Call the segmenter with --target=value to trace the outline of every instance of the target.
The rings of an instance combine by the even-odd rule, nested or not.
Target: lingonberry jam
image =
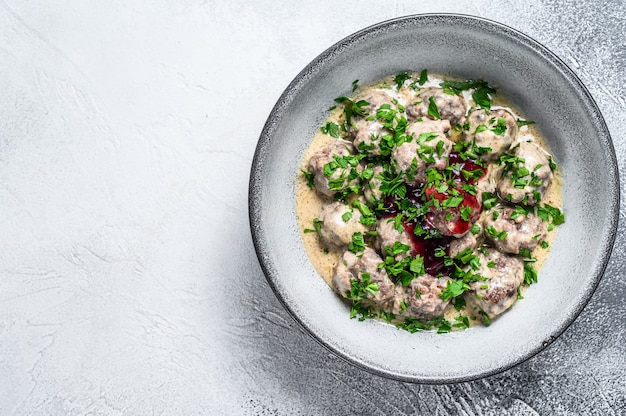
[[[475,194],[464,188],[463,184],[473,185],[488,171],[471,159],[463,159],[459,153],[453,151],[449,157],[449,163],[451,176],[448,181],[450,185],[446,191],[438,192],[432,184],[426,187],[422,184],[406,184],[406,193],[404,198],[408,200],[418,209],[426,205],[432,207],[423,214],[402,223],[405,232],[409,236],[414,254],[418,254],[423,257],[426,272],[432,275],[445,274],[449,271],[442,256],[437,256],[436,252],[443,249],[448,256],[451,238],[467,233],[474,222],[479,218],[482,208]],[[392,219],[402,212],[395,197],[386,197],[378,214],[380,218]],[[444,209],[440,209],[451,196],[462,198],[461,202]],[[466,172],[477,172],[470,175]],[[437,201],[436,206],[433,200]]]

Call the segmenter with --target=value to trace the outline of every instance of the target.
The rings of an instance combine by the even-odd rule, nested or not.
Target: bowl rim
[[[440,384],[457,383],[475,380],[497,374],[513,368],[535,356],[550,345],[571,326],[592,298],[607,268],[616,239],[619,220],[620,198],[620,182],[617,158],[609,129],[595,100],[587,88],[580,79],[563,60],[541,43],[520,31],[502,23],[489,19],[468,14],[454,13],[425,13],[400,16],[375,23],[348,35],[333,44],[317,56],[302,69],[287,86],[272,109],[264,125],[257,144],[252,162],[249,181],[248,197],[249,221],[254,248],[262,270],[270,287],[279,301],[297,323],[307,334],[333,354],[354,366],[379,376],[405,382],[425,384]],[[610,185],[610,210],[612,214],[607,220],[607,238],[599,259],[599,266],[594,272],[586,292],[571,314],[557,330],[548,335],[547,340],[507,364],[478,373],[448,378],[424,378],[407,376],[382,370],[352,357],[348,354],[338,350],[319,336],[301,319],[282,295],[275,282],[267,245],[261,244],[260,197],[255,191],[260,187],[263,178],[255,174],[263,164],[264,152],[271,138],[271,131],[275,120],[295,92],[308,81],[307,76],[343,48],[375,32],[397,25],[411,23],[418,24],[429,19],[445,19],[449,22],[458,21],[479,23],[504,32],[510,37],[539,52],[560,70],[562,74],[575,84],[593,111],[592,117],[602,131],[599,140],[606,150],[610,162],[607,175],[612,178]]]

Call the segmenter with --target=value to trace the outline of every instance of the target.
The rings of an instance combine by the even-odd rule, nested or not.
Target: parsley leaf
[[[493,193],[489,192],[483,192],[482,196],[483,200],[483,204],[484,208],[488,210],[492,208],[497,202],[497,198]]]
[[[487,83],[484,83],[479,87],[472,93],[472,97],[476,103],[478,105],[487,112],[491,110],[490,109],[492,102],[490,94],[495,94],[496,90],[488,86]]]
[[[460,94],[462,91],[467,90],[474,88],[478,88],[484,85],[486,86],[488,84],[484,81],[480,80],[470,80],[466,81],[444,81],[440,83],[440,86],[443,87],[444,91],[445,92],[453,94]]]
[[[359,116],[366,116],[369,114],[366,107],[370,104],[364,100],[360,100],[356,102],[350,98],[343,96],[335,98],[335,102],[344,105],[344,112],[347,126],[353,126],[352,117],[356,115]]]
[[[517,126],[520,127],[527,125],[531,125],[536,123],[535,122],[531,120],[517,119],[516,122]]]
[[[323,133],[331,136],[335,138],[339,138],[339,125],[333,122],[327,122],[325,125],[320,128]]]
[[[494,226],[489,226],[486,230],[487,234],[498,239],[504,239],[507,237],[508,233],[505,231],[497,231]]]
[[[311,190],[314,186],[314,175],[312,172],[305,170],[301,169],[301,172],[305,178],[307,182],[307,185]]]
[[[531,262],[524,262],[524,281],[527,285],[531,285],[532,283],[536,283],[538,278],[537,272]]]
[[[544,204],[543,206],[537,206],[537,216],[541,218],[544,222],[550,222],[550,225],[548,227],[548,231],[550,231],[556,226],[565,223],[565,216],[563,212],[559,209],[548,204]]]
[[[424,85],[425,81],[426,83],[428,79],[428,74],[426,69],[423,69],[420,73],[419,81],[418,81],[420,85]]]
[[[496,90],[492,88],[483,80],[469,80],[467,81],[444,81],[440,83],[446,93],[451,94],[458,94],[465,90],[475,89],[472,96],[477,105],[486,111],[490,111],[490,109],[492,102],[490,94],[495,94]]]
[[[361,232],[355,232],[352,236],[352,240],[348,245],[348,249],[355,254],[357,254],[364,251],[365,249],[365,243],[363,235]]]
[[[469,284],[466,283],[462,280],[449,280],[445,289],[441,292],[440,297],[442,300],[446,301],[452,298],[460,295],[470,288]]]
[[[434,119],[441,119],[441,117],[433,96],[429,97],[428,115]]]
[[[409,267],[410,271],[414,273],[418,276],[425,274],[424,259],[422,256],[418,255],[412,259],[409,265]]]
[[[399,74],[394,77],[394,82],[396,85],[399,90],[403,85],[404,85],[405,81],[409,80],[410,78],[409,74],[406,72],[404,72]]]
[[[503,136],[507,128],[506,122],[506,118],[501,117],[497,119],[497,124],[491,129],[495,134],[499,136]]]
[[[321,236],[321,227],[323,223],[323,221],[318,218],[314,218],[312,222],[314,228],[312,229],[306,229],[302,232],[306,233],[310,233],[313,232],[317,233],[318,236]]]

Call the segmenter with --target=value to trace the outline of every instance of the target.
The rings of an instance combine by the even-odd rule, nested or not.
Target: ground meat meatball
[[[406,130],[407,134],[411,134],[416,140],[421,133],[436,132],[441,133],[442,137],[444,133],[448,132],[452,126],[448,120],[438,120],[424,119],[421,121],[416,121],[409,124]]]
[[[395,287],[384,268],[377,267],[383,262],[379,255],[372,248],[366,248],[362,255],[358,256],[349,251],[345,251],[341,259],[335,269],[332,279],[332,284],[335,289],[341,296],[355,300],[361,300],[350,297],[353,281],[361,281],[369,275],[369,282],[377,284],[377,290],[373,293],[365,292],[365,299],[375,305],[381,305],[393,298],[395,291]]]
[[[426,188],[424,192],[428,201],[437,200],[430,206],[430,210],[426,215],[426,222],[428,226],[436,228],[444,235],[460,238],[468,232],[473,224],[478,220],[482,209],[477,197],[459,187],[454,190],[450,189],[444,192],[439,192],[434,186]],[[460,203],[458,200],[451,206],[445,206],[455,198],[461,198]]]
[[[364,189],[364,195],[367,201],[374,203],[376,203],[380,200],[382,196],[382,192],[380,191],[380,187],[382,183],[382,180],[380,176],[383,173],[384,169],[381,165],[376,165],[373,169],[373,177],[365,184]]]
[[[475,273],[487,279],[483,281],[470,282],[471,291],[466,292],[465,298],[468,306],[477,308],[481,310],[491,318],[500,314],[513,305],[517,299],[518,289],[524,279],[524,271],[523,262],[517,257],[512,257],[491,248],[487,248],[479,251],[478,255],[481,266]],[[485,250],[486,254],[481,251]]]
[[[428,108],[430,104],[430,98],[433,97],[441,118],[449,121],[452,126],[461,123],[466,113],[467,105],[462,95],[452,95],[445,93],[442,88],[430,87],[419,91],[417,101],[407,106],[407,114],[411,117],[417,118],[422,117],[426,117],[433,118],[428,115]]]
[[[319,195],[328,198],[332,198],[337,192],[345,189],[349,186],[357,185],[359,181],[357,173],[361,172],[363,168],[360,164],[354,167],[350,166],[346,169],[340,167],[336,169],[327,177],[324,171],[324,166],[334,160],[334,155],[343,156],[348,156],[353,154],[354,148],[350,142],[338,139],[333,141],[322,148],[311,157],[308,164],[308,171],[313,174],[315,188]],[[342,183],[337,183],[342,178],[344,179]]]
[[[502,109],[496,109],[492,110],[488,113],[481,109],[476,109],[469,113],[466,119],[469,124],[469,130],[465,131],[463,136],[463,140],[470,143],[475,140],[477,146],[491,149],[491,151],[482,154],[481,158],[486,161],[492,161],[497,159],[502,153],[506,152],[517,137],[518,129],[515,117],[508,110]]]
[[[548,224],[536,215],[532,213],[526,213],[523,209],[519,208],[515,209],[507,206],[497,205],[485,213],[484,218],[483,226],[485,230],[485,237],[499,250],[513,254],[518,254],[521,249],[526,249],[533,250],[537,245],[546,236]]]
[[[376,112],[382,105],[387,104],[396,109],[399,98],[398,94],[394,91],[390,89],[383,89],[379,88],[377,89],[372,89],[359,93],[354,97],[354,101],[357,102],[364,100],[369,104],[364,107],[367,111],[369,115],[375,115]]]
[[[352,240],[353,233],[359,232],[363,233],[368,230],[364,225],[360,223],[361,213],[358,209],[353,208],[339,201],[330,203],[324,205],[319,218],[322,221],[320,229],[320,240],[325,247],[330,249],[345,248]],[[343,215],[349,212],[351,216],[347,219]]]
[[[456,239],[452,239],[450,243],[449,252],[449,256],[453,258],[455,257],[463,251],[467,249],[474,250],[480,245],[483,239],[483,232],[482,227],[476,222],[477,231],[476,233],[472,232],[473,231],[468,232],[460,238]]]
[[[382,125],[379,121],[363,119],[355,122],[355,131],[352,133],[354,137],[353,144],[360,151],[373,155],[381,155],[381,137],[384,135],[391,135],[391,132]]]
[[[444,132],[450,129],[448,120],[442,121],[429,121],[416,122],[409,125],[406,130],[407,134],[412,135],[413,139],[409,142],[404,143],[394,149],[391,154],[392,159],[395,163],[398,170],[404,172],[407,177],[407,182],[417,183],[421,183],[425,181],[426,170],[432,166],[441,171],[447,166],[448,159],[454,143],[445,137]],[[432,133],[431,135],[420,138],[420,135]]]
[[[428,320],[442,315],[449,303],[449,300],[443,301],[440,296],[450,278],[445,276],[437,278],[429,274],[425,274],[412,280],[410,284],[405,288],[400,289],[402,285],[398,284],[396,291],[396,296],[394,300],[395,314],[405,318],[410,317],[422,320]]]
[[[530,142],[521,142],[513,148],[512,157],[505,158],[503,169],[504,175],[500,179],[497,186],[498,193],[502,199],[515,203],[523,203],[527,205],[533,205],[538,203],[543,197],[548,187],[553,179],[553,174],[549,164],[548,155],[535,144]]]
[[[364,93],[358,94],[353,101],[358,102],[363,100],[369,103],[362,108],[367,111],[368,115],[364,116],[353,116],[353,126],[349,133],[353,140],[354,146],[361,151],[375,155],[381,154],[381,149],[380,144],[382,135],[391,135],[392,133],[389,129],[385,128],[381,122],[375,119],[369,119],[369,116],[375,116],[378,109],[384,105],[388,105],[390,109],[397,110],[398,96],[394,91],[386,89],[374,89]]]
[[[396,242],[409,246],[409,251],[396,255],[396,261],[400,261],[409,255],[414,255],[415,253],[412,247],[412,244],[409,236],[404,229],[400,232],[395,228],[393,218],[384,218],[378,221],[376,230],[378,235],[376,244],[379,249],[384,252],[385,247],[393,247]]]

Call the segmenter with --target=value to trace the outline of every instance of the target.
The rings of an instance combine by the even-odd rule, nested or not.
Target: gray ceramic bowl
[[[321,54],[300,73],[287,88],[272,111],[261,134],[252,167],[249,194],[249,209],[252,234],[258,257],[270,285],[287,310],[317,340],[336,354],[365,369],[380,375],[411,382],[440,383],[470,380],[505,370],[532,356],[546,347],[571,324],[592,296],[608,261],[616,233],[619,207],[619,181],[615,154],[607,128],[593,99],[579,80],[563,62],[539,43],[506,26],[475,17],[445,14],[408,16],[369,27],[342,40]],[[412,334],[373,320],[362,322],[349,319],[349,308],[314,271],[302,246],[295,214],[294,186],[302,154],[327,114],[327,109],[335,97],[349,94],[352,81],[358,78],[362,86],[389,74],[422,69],[471,79],[483,78],[509,98],[542,130],[564,174],[564,206],[567,222],[560,227],[550,256],[539,276],[539,283],[531,286],[524,298],[492,325],[441,335],[431,332]]]

